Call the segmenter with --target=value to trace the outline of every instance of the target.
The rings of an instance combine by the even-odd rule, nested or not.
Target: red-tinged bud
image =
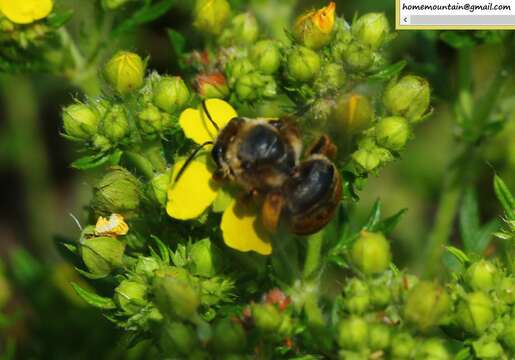
[[[197,89],[200,96],[204,98],[223,98],[228,95],[229,91],[225,77],[222,73],[213,73],[211,74],[204,74],[198,75],[196,81],[197,85]]]

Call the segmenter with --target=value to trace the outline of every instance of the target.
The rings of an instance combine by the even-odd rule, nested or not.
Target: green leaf
[[[441,31],[440,36],[441,40],[450,46],[454,48],[459,49],[469,47],[474,47],[475,43],[474,39],[471,37],[469,32],[444,31]]]
[[[169,264],[170,260],[170,255],[168,247],[160,240],[157,236],[151,235],[151,237],[157,245],[160,256],[164,263]]]
[[[96,168],[100,166],[108,164],[109,165],[117,165],[119,162],[122,154],[122,150],[116,150],[115,152],[106,154],[102,153],[83,157],[76,160],[71,164],[72,167],[79,170],[86,170]]]
[[[108,275],[102,274],[94,274],[81,269],[77,267],[75,267],[75,270],[81,275],[91,280],[98,280],[106,277]]]
[[[514,219],[515,215],[515,201],[514,197],[502,179],[498,175],[494,175],[494,189],[495,193],[505,212],[508,219]]]
[[[459,219],[460,223],[460,231],[465,249],[468,253],[477,247],[475,243],[476,237],[475,235],[478,233],[480,225],[477,197],[474,189],[470,187],[465,190],[461,206]]]
[[[374,204],[373,206],[367,222],[364,227],[365,230],[373,231],[372,229],[379,223],[381,216],[381,203],[379,199],[377,199]]]
[[[396,76],[404,69],[407,64],[407,60],[402,60],[397,62],[382,69],[376,73],[369,76],[369,79],[372,80],[386,81]]]
[[[408,209],[404,208],[399,211],[395,214],[379,222],[372,230],[378,232],[380,232],[386,235],[390,234],[394,229]]]
[[[455,247],[451,246],[446,246],[448,247],[445,247],[447,251],[455,257],[461,264],[465,264],[471,262],[470,258],[461,250]]]
[[[114,309],[117,307],[111,298],[103,297],[81,287],[77,283],[72,282],[71,284],[76,293],[87,303],[95,307],[103,309]]]
[[[186,41],[185,37],[180,33],[172,29],[167,29],[167,33],[173,49],[175,53],[177,56],[181,56],[185,51]]]
[[[163,15],[173,6],[174,0],[164,0],[154,4],[147,4],[137,11],[135,13],[120,24],[112,31],[111,35],[115,37],[133,29],[138,26],[152,21],[158,18]]]
[[[46,19],[49,26],[55,29],[57,29],[61,27],[67,23],[72,17],[75,11],[67,9],[69,10],[60,10],[52,12]]]
[[[472,250],[479,254],[483,254],[485,250],[489,243],[489,240],[493,237],[495,232],[499,229],[500,225],[498,220],[494,219],[489,222],[480,229],[475,235],[475,248]]]

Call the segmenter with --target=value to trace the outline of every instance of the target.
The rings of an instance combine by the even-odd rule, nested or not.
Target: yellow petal
[[[167,214],[173,218],[181,220],[185,220],[194,219],[200,216],[213,202],[217,195],[216,185],[213,183],[212,174],[206,162],[197,160],[193,160],[187,166],[178,181],[173,182],[168,191]],[[176,175],[184,165],[185,160],[181,160],[174,165],[172,175],[174,180]]]
[[[122,215],[118,214],[112,214],[108,219],[101,216],[98,219],[95,227],[95,231],[96,235],[103,236],[110,236],[127,235],[129,228]]]
[[[185,135],[198,144],[202,144],[208,141],[213,141],[216,137],[218,132],[214,125],[212,124],[202,106],[201,104],[198,109],[189,108],[183,111],[179,118],[179,123]],[[237,114],[233,107],[228,103],[219,99],[209,99],[205,101],[206,107],[210,116],[217,125],[220,130],[233,118],[237,116]]]
[[[267,234],[257,217],[257,212],[247,208],[234,201],[223,213],[221,225],[224,241],[227,246],[243,252],[254,251],[263,255],[270,255],[272,251],[272,247]]]
[[[4,14],[10,21],[20,24],[27,24],[44,18],[48,16],[52,10],[53,6],[53,0],[0,0],[0,12]]]

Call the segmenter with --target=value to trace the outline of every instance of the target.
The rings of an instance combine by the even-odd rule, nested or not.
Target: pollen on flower
[[[107,218],[100,216],[97,221],[95,228],[96,235],[101,236],[111,236],[115,237],[121,235],[127,235],[129,228],[122,215],[118,214],[111,214],[109,218]]]

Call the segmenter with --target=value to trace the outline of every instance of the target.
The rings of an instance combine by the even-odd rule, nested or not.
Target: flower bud
[[[125,217],[132,214],[140,205],[141,197],[141,185],[137,178],[132,175],[129,171],[121,167],[112,167],[99,182],[96,186],[92,205],[95,211],[99,215],[109,215],[113,213],[121,214]]]
[[[136,274],[144,276],[149,278],[153,278],[154,274],[154,272],[160,268],[159,262],[154,258],[152,257],[146,257],[140,256],[142,257],[139,257],[136,263],[135,268],[134,270]]]
[[[384,13],[369,13],[362,16],[355,21],[352,26],[352,34],[362,43],[369,46],[374,50],[378,49],[385,43],[388,34],[390,30],[388,21]]]
[[[197,347],[197,335],[192,327],[180,322],[174,321],[172,322],[165,322],[163,326],[160,341],[161,348],[162,348],[166,356],[175,355],[190,355],[193,350]]]
[[[179,76],[172,77],[168,76],[160,79],[153,91],[154,94],[153,99],[153,103],[160,109],[169,113],[174,113],[183,109],[188,103],[190,99],[190,92],[184,81]]]
[[[255,322],[256,327],[264,333],[275,332],[281,324],[281,316],[276,306],[271,304],[256,304],[252,306],[252,316]]]
[[[255,17],[253,14],[246,12],[248,13],[242,13],[232,18],[231,22],[229,27],[225,29],[220,37],[220,42],[224,45],[251,45],[256,41],[259,34],[259,26]]]
[[[501,339],[505,346],[511,351],[515,353],[515,318],[511,317],[507,322],[504,329]]]
[[[93,146],[97,149],[101,151],[105,151],[111,148],[112,145],[108,138],[102,135],[98,134],[95,134],[92,140]]]
[[[365,312],[369,307],[370,303],[369,290],[366,284],[362,281],[356,278],[351,280],[350,280],[345,289],[345,308],[352,314],[361,314]]]
[[[225,72],[227,75],[229,80],[229,84],[233,87],[239,78],[256,70],[254,66],[249,59],[245,58],[240,59],[236,59],[232,61],[227,64]]]
[[[146,305],[146,300],[147,286],[143,284],[133,281],[127,280],[123,280],[120,284],[115,290],[114,299],[115,303],[124,311],[129,314],[134,314],[140,311],[142,307]]]
[[[115,143],[120,141],[128,135],[129,131],[129,125],[127,117],[125,110],[121,105],[115,105],[111,107],[100,123],[99,132],[106,137],[110,141]]]
[[[281,53],[279,45],[276,41],[272,40],[261,40],[254,45],[251,49],[249,55],[252,62],[261,73],[270,75],[275,73],[278,70],[281,63]]]
[[[451,354],[450,354],[442,340],[434,338],[424,341],[417,350],[416,354],[414,358],[416,360],[438,359],[439,360],[452,360]]]
[[[416,347],[416,342],[414,338],[408,333],[400,333],[393,336],[391,342],[391,358],[394,359],[404,360],[411,359]]]
[[[301,16],[296,20],[293,31],[295,37],[299,43],[309,48],[317,49],[326,45],[330,42],[332,37],[335,19],[335,13],[336,5],[334,2],[330,2],[327,6],[320,9],[311,11]]]
[[[240,352],[246,348],[246,338],[242,326],[237,322],[226,318],[219,321],[215,326],[212,341],[213,346],[217,352],[223,354]]]
[[[102,7],[106,10],[115,10],[121,7],[126,4],[129,0],[102,0]]]
[[[331,47],[331,54],[334,61],[340,63],[343,61],[345,52],[346,52],[353,39],[351,32],[346,26],[342,24],[337,29],[335,33],[335,39]]]
[[[480,339],[476,341],[472,342],[472,349],[473,347],[475,357],[479,359],[490,359],[492,360],[497,359],[505,359],[504,355],[504,351],[502,347],[498,342],[491,338],[487,336]]]
[[[99,116],[90,106],[80,103],[69,106],[63,109],[63,113],[62,116],[64,129],[66,134],[71,137],[78,140],[87,140],[91,138],[96,134],[99,120]]]
[[[256,100],[261,97],[274,97],[277,93],[277,85],[273,77],[268,75],[264,75],[257,72],[253,72],[248,74],[241,76],[236,83],[235,89],[237,95],[240,100],[245,101],[251,101]]]
[[[158,204],[159,204],[163,207],[167,206],[166,205],[167,199],[167,193],[171,180],[171,171],[167,171],[167,172],[157,175],[151,180],[151,184],[153,195]]]
[[[359,317],[353,316],[347,319],[342,320],[338,326],[338,332],[337,339],[338,345],[343,349],[354,350],[362,350],[367,345],[368,337],[368,326],[365,320]]]
[[[370,289],[370,301],[372,306],[377,309],[383,309],[388,306],[392,298],[392,294],[390,288],[385,284],[371,284]]]
[[[191,318],[195,314],[200,303],[199,295],[195,288],[189,283],[170,276],[155,276],[153,285],[156,305],[162,314],[171,318],[177,317],[185,319]]]
[[[197,0],[194,9],[194,26],[200,31],[212,35],[216,35],[220,34],[228,19],[231,11],[230,6],[227,0]]]
[[[352,246],[350,253],[352,263],[361,271],[366,274],[370,274],[382,272],[386,270],[390,264],[391,258],[390,244],[382,234],[362,231],[359,237]]]
[[[123,95],[127,94],[141,87],[143,84],[145,72],[145,65],[140,56],[134,53],[125,51],[120,51],[113,56],[106,65],[105,70],[106,81],[120,94]]]
[[[492,300],[490,298],[486,293],[480,292],[474,292],[466,295],[466,297],[458,304],[457,311],[457,320],[463,329],[470,333],[477,335],[481,334],[490,324],[494,318],[494,313]]]
[[[499,296],[505,304],[512,305],[515,303],[515,279],[512,277],[505,277],[501,280],[499,288]]]
[[[220,255],[218,249],[213,245],[211,241],[207,238],[193,243],[189,250],[190,250],[190,256],[192,263],[191,270],[193,274],[200,276],[210,277],[216,275],[218,266],[220,265]]]
[[[346,82],[346,74],[343,68],[340,64],[332,63],[325,65],[322,69],[321,73],[317,79],[315,84],[318,90],[323,93],[340,89]]]
[[[440,324],[442,320],[450,311],[451,301],[449,296],[443,287],[435,283],[426,281],[421,281],[409,291],[404,308],[404,315],[407,321],[415,326],[419,330],[424,332]]]
[[[403,116],[411,122],[416,122],[421,120],[428,109],[430,104],[430,88],[428,83],[424,78],[412,75],[407,75],[397,81],[393,80],[387,86],[383,95],[383,102],[386,108],[391,114],[396,115]]]
[[[363,148],[359,149],[351,155],[352,160],[354,161],[358,168],[358,170],[365,172],[371,172],[377,169],[381,165],[393,159],[392,154],[386,149],[380,147],[374,146],[375,147]]]
[[[147,106],[140,111],[137,115],[137,120],[139,129],[146,135],[151,136],[162,132],[171,126],[171,121],[165,113],[161,113],[157,107],[152,104],[148,104]]]
[[[321,65],[321,61],[319,55],[311,49],[305,47],[299,46],[292,50],[288,57],[287,62],[287,71],[290,77],[294,80],[301,82],[306,82],[311,80],[317,75],[320,70]]]
[[[370,68],[373,64],[374,60],[373,52],[367,46],[355,41],[353,41],[346,47],[343,56],[345,63],[352,69],[356,71],[365,71]]]
[[[118,268],[122,266],[125,247],[125,243],[122,241],[114,237],[93,237],[91,238],[85,238],[82,242],[80,247],[82,260],[91,274],[101,277],[109,275],[113,269]]]
[[[375,135],[377,144],[391,151],[398,151],[402,149],[406,143],[410,135],[410,128],[408,122],[403,117],[395,116],[383,118],[377,123],[375,129]]]
[[[365,96],[357,94],[345,94],[337,99],[336,105],[331,116],[338,131],[349,136],[357,134],[368,128],[371,124],[374,117],[374,110],[371,102],[369,98]]]
[[[468,285],[474,290],[480,291],[481,290],[490,290],[497,284],[496,277],[497,268],[490,262],[486,260],[482,259],[470,265],[465,274],[465,279]]]
[[[390,329],[387,325],[380,323],[374,323],[369,326],[368,339],[369,348],[374,351],[383,350],[389,347],[391,338]]]
[[[197,89],[200,96],[204,98],[222,98],[226,97],[229,93],[229,89],[227,85],[225,77],[222,73],[214,73],[210,74],[202,74],[198,75],[196,79]]]

